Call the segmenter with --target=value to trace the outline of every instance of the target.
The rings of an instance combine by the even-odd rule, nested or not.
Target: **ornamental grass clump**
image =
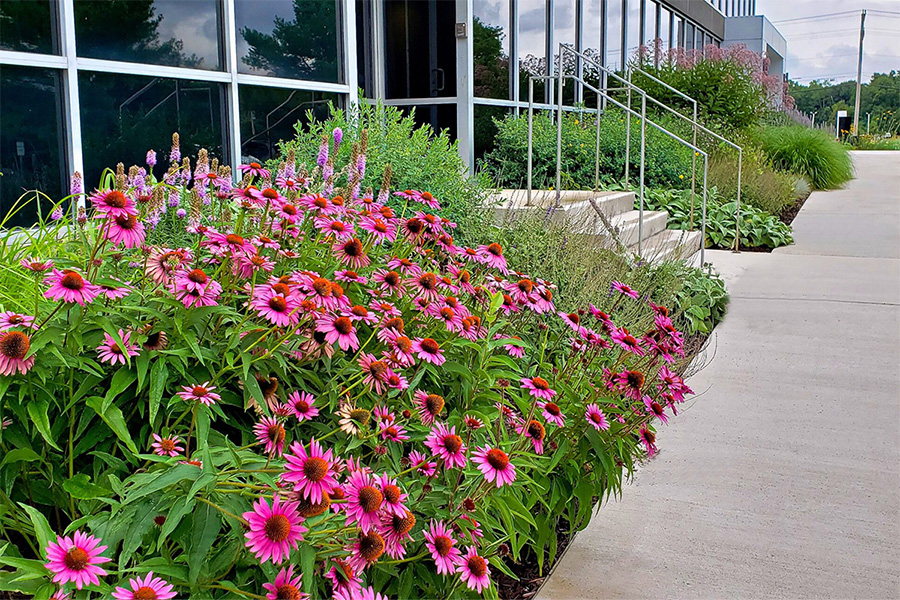
[[[169,170],[118,165],[71,215],[39,224],[27,245],[10,242],[0,254],[7,283],[0,320],[0,445],[4,457],[0,465],[0,589],[45,598],[65,598],[76,589],[114,598],[390,598],[498,596],[497,576],[514,577],[510,565],[555,554],[557,526],[584,527],[597,499],[619,493],[635,462],[656,453],[655,427],[673,415],[687,394],[683,338],[664,307],[649,302],[644,291],[616,281],[601,304],[563,312],[553,283],[516,271],[497,242],[461,247],[454,240],[457,224],[439,215],[440,199],[420,190],[391,190],[389,174],[378,192],[358,186],[365,159],[363,144],[334,132],[315,157],[286,155],[272,165],[240,165],[241,181],[233,184],[230,171],[202,152],[194,165],[173,148]],[[353,144],[352,160],[340,165],[332,159],[337,144]]]

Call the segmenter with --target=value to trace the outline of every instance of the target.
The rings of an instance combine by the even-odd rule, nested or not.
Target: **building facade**
[[[754,0],[0,0],[0,216],[5,215],[25,190],[40,189],[56,200],[68,194],[68,174],[81,171],[87,187],[97,186],[104,168],[119,162],[143,165],[147,149],[165,157],[173,130],[181,134],[183,153],[193,155],[203,146],[226,163],[267,159],[276,153],[278,140],[292,138],[295,122],[327,114],[329,102],[341,107],[359,100],[359,94],[416,112],[416,119],[450,131],[470,165],[491,141],[491,117],[526,107],[528,74],[553,74],[560,42],[570,44],[617,70],[638,47],[659,38],[660,48],[696,48],[723,42],[726,16],[754,14]],[[5,225],[33,223],[36,209],[33,204]],[[550,91],[541,89],[537,102],[548,106]]]

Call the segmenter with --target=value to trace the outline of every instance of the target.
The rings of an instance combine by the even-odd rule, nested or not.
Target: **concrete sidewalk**
[[[623,491],[623,500],[605,505],[587,529],[580,533],[537,597],[543,599],[666,598],[900,598],[900,153],[853,153],[858,177],[843,190],[813,193],[794,223],[796,244],[770,254],[713,252],[706,254],[727,279],[732,300],[727,317],[717,329],[708,352],[713,362],[688,382],[700,396],[657,434],[661,451]]]

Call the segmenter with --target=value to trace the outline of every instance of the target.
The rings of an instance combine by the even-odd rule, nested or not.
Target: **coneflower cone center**
[[[486,460],[494,469],[501,470],[505,469],[509,463],[508,455],[504,451],[495,448],[490,450],[486,455]]]
[[[284,584],[276,588],[276,600],[300,600],[302,597],[301,593],[298,588],[290,584]]]
[[[467,568],[477,577],[481,577],[485,575],[487,570],[487,566],[485,560],[479,556],[475,555],[467,558]]]
[[[362,306],[358,305],[351,308],[351,313],[355,316],[364,318],[368,316],[368,310]]]
[[[660,415],[664,412],[661,406],[658,402],[651,402],[651,409],[656,415]]]
[[[243,237],[235,234],[228,234],[225,239],[227,243],[234,245],[243,245],[244,241]]]
[[[388,368],[387,364],[383,361],[375,361],[370,365],[369,370],[374,377],[379,378],[384,375]]]
[[[383,495],[386,502],[393,504],[395,504],[399,502],[401,495],[401,491],[398,486],[389,484],[383,487]]]
[[[272,286],[272,291],[285,297],[290,294],[290,290],[289,286],[283,283],[278,283]]]
[[[148,586],[142,586],[133,592],[133,596],[132,596],[134,600],[156,600],[158,596],[155,590]]]
[[[294,404],[294,408],[301,413],[305,413],[309,411],[309,404],[307,401],[300,399],[302,400],[297,400]]]
[[[61,278],[60,283],[64,288],[71,290],[81,290],[84,286],[84,279],[77,273],[69,271]]]
[[[446,436],[443,440],[443,445],[446,450],[452,454],[456,454],[461,450],[463,443],[460,437],[456,435],[450,435]]]
[[[309,499],[301,498],[298,501],[297,509],[300,515],[305,518],[310,518],[324,513],[329,507],[331,503],[329,495],[323,491],[321,501],[317,503],[313,503]]]
[[[404,517],[400,517],[395,514],[392,519],[392,530],[399,535],[405,535],[415,526],[416,520],[415,516],[408,510],[405,513]]]
[[[421,346],[423,350],[430,354],[437,354],[439,350],[439,346],[437,342],[430,338],[426,338],[421,341]]]
[[[322,481],[327,475],[329,466],[327,461],[319,457],[309,457],[304,463],[303,468],[303,472],[307,479],[315,483]]]
[[[540,441],[544,439],[545,435],[545,430],[542,424],[537,421],[533,420],[529,423],[527,431],[529,436],[536,440]]]
[[[377,511],[383,503],[384,497],[381,491],[372,486],[365,486],[360,489],[358,494],[359,504],[363,511],[368,513]]]
[[[384,279],[385,283],[392,287],[399,285],[400,281],[400,275],[395,271],[390,271],[384,275]]]
[[[529,293],[533,290],[533,285],[531,281],[526,279],[524,279],[519,281],[517,285],[520,291],[525,293]]]
[[[502,256],[502,249],[501,245],[496,243],[491,243],[493,244],[488,245],[487,250],[489,253],[495,256]]]
[[[402,332],[404,329],[404,322],[402,318],[398,317],[394,317],[386,321],[384,325],[386,329],[387,328],[393,329],[398,332]]]
[[[137,221],[135,217],[131,215],[120,215],[115,218],[115,221],[118,226],[123,229],[130,230],[135,228],[137,224]]]
[[[76,571],[84,570],[89,563],[90,556],[84,549],[77,547],[72,547],[67,552],[63,558],[63,562],[67,568]]]
[[[284,297],[278,296],[274,296],[270,299],[268,304],[269,308],[277,312],[285,312],[287,308],[287,303]]]
[[[358,240],[354,239],[349,241],[344,244],[343,249],[344,253],[352,257],[356,257],[361,255],[363,250],[361,242]]]
[[[395,340],[396,347],[401,351],[405,353],[409,353],[412,348],[412,342],[407,336],[403,336],[399,337]]]
[[[377,560],[383,554],[385,545],[384,541],[381,535],[374,531],[359,536],[359,553],[364,559],[370,562]]]
[[[175,451],[176,444],[173,440],[164,437],[160,443],[160,446],[163,451],[170,452]]]
[[[291,530],[291,524],[289,520],[285,515],[279,514],[275,514],[268,518],[264,525],[264,531],[267,538],[273,542],[281,542],[289,537]]]
[[[591,414],[590,412],[590,418],[593,422],[598,424],[602,422],[601,416],[600,414],[596,412],[592,412]]]
[[[648,430],[643,433],[644,437],[649,444],[654,444],[656,438],[654,433]]]
[[[549,383],[542,378],[538,377],[534,377],[532,380],[532,384],[539,390],[545,391],[549,389]]]
[[[643,374],[637,371],[628,371],[626,377],[627,382],[629,386],[636,389],[640,389],[643,385],[645,379]]]
[[[8,333],[0,339],[0,352],[9,359],[18,360],[24,359],[30,348],[30,341],[27,335],[20,332],[14,331]]]
[[[440,310],[440,314],[442,318],[449,321],[453,319],[455,315],[453,309],[449,307],[445,307]]]
[[[192,391],[192,394],[196,397],[205,397],[208,393],[207,387],[199,386],[195,386]]]
[[[435,275],[431,273],[427,273],[422,275],[419,279],[419,283],[421,287],[427,290],[431,290],[435,288],[437,283],[437,280]]]
[[[561,414],[561,410],[559,408],[555,403],[551,402],[547,402],[544,407],[547,412],[554,416],[558,416]]]
[[[435,394],[428,394],[425,400],[425,406],[427,411],[434,416],[438,415],[442,410],[444,408],[445,402],[442,396]]]
[[[448,556],[452,549],[453,543],[451,539],[445,536],[437,536],[434,541],[435,549],[440,556],[444,557]]]
[[[334,322],[334,327],[340,334],[345,335],[349,334],[352,330],[352,323],[349,318],[345,317],[338,317]]]
[[[274,424],[269,426],[267,431],[268,439],[277,444],[284,441],[286,435],[284,427],[279,424]]]
[[[368,422],[370,415],[369,411],[362,409],[355,409],[350,412],[350,418],[354,421],[362,425],[364,425]]]

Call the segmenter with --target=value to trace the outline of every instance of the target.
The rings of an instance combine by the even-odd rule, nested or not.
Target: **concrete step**
[[[669,229],[665,229],[643,240],[641,250],[643,258],[649,262],[658,263],[669,261],[681,260],[693,263],[699,255],[701,240],[701,232]],[[629,248],[637,253],[637,243]]]
[[[643,211],[643,228],[640,227],[641,219],[640,211],[632,210],[615,216],[610,219],[611,224],[618,230],[619,238],[623,244],[630,247],[637,244],[639,234],[646,240],[665,230],[668,218],[668,213],[664,211]],[[606,232],[601,228],[596,231],[601,234]]]
[[[559,206],[554,209],[554,221],[581,222],[588,218],[596,217],[596,212],[591,205],[592,199],[605,216],[611,217],[630,210],[634,203],[634,192],[599,191],[577,190],[564,190],[559,199]],[[527,190],[510,189],[497,192],[489,197],[489,201],[492,206],[499,221],[518,214],[537,213],[555,207],[557,203],[555,192],[551,190],[532,190],[531,201],[527,197]]]

